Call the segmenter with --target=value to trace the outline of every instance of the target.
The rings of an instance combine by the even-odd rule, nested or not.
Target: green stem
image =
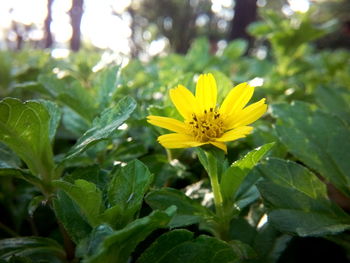
[[[217,161],[215,157],[210,153],[206,152],[208,163],[208,173],[210,180],[213,193],[214,197],[214,202],[216,210],[216,212],[219,218],[223,218],[224,216],[223,203],[223,199],[221,194],[219,182],[218,178],[217,165]]]

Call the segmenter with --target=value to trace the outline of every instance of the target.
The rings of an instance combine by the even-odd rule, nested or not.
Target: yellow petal
[[[232,89],[227,96],[223,102],[220,108],[220,113],[224,116],[229,116],[233,115],[238,111],[240,110],[248,103],[252,96],[254,92],[254,87],[251,86],[246,83],[241,83]]]
[[[217,100],[217,87],[216,82],[212,74],[208,73],[210,74],[201,74],[198,79],[196,86],[196,99],[202,113],[204,110],[208,110],[211,108],[215,109]]]
[[[195,141],[193,137],[189,135],[184,134],[172,133],[173,134],[169,134],[163,135],[158,137],[158,140],[163,147],[171,149],[172,148],[187,148],[199,146],[204,144],[206,143]]]
[[[248,125],[252,123],[258,119],[265,113],[267,109],[267,105],[265,103],[265,98],[257,102],[252,104],[245,108],[241,111],[237,113],[234,119],[231,123],[231,125],[228,125],[228,129],[235,128],[240,126],[244,126]]]
[[[223,142],[231,141],[236,140],[240,138],[243,138],[252,131],[253,128],[248,126],[242,126],[235,129],[225,132],[221,137],[216,139],[216,141]]]
[[[227,153],[227,148],[226,144],[222,142],[218,142],[210,141],[210,145],[211,144],[221,149],[222,150],[226,153]]]
[[[188,89],[181,85],[179,85],[175,88],[170,90],[170,98],[180,114],[186,119],[190,119],[196,108],[196,100],[194,96]]]
[[[147,117],[147,121],[153,125],[159,126],[159,127],[167,129],[175,132],[182,133],[186,133],[186,127],[184,123],[178,120],[166,117],[154,116],[153,117],[152,115]]]

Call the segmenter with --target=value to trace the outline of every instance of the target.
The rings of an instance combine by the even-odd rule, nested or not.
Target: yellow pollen
[[[186,123],[191,133],[195,138],[196,141],[205,142],[209,141],[214,138],[220,138],[224,132],[224,127],[222,119],[219,112],[215,109],[211,108],[208,110],[204,110],[202,114],[198,115],[194,113],[192,115],[192,119]]]

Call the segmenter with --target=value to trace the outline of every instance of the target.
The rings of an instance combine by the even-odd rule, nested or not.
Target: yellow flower
[[[244,137],[251,132],[253,128],[247,125],[251,124],[259,118],[266,112],[267,106],[264,99],[245,107],[251,98],[255,88],[246,83],[239,84],[231,90],[224,100],[220,107],[217,106],[217,89],[216,82],[212,74],[202,74],[199,77],[196,87],[195,97],[185,86],[179,85],[175,88],[170,90],[170,97],[177,110],[185,120],[181,121],[172,118],[157,116],[148,116],[148,122],[152,124],[169,130],[175,132],[170,134],[162,135],[157,138],[160,144],[166,148],[185,148],[194,147],[206,144],[211,144],[227,152],[227,147],[225,142],[236,140]]]

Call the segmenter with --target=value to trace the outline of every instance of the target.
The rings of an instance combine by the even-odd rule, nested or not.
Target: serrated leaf
[[[258,166],[260,174],[266,179],[258,183],[258,188],[265,202],[270,208],[269,214],[269,219],[280,231],[296,233],[301,236],[314,236],[332,234],[338,233],[350,228],[350,217],[342,210],[337,206],[328,200],[326,187],[315,175],[305,168],[293,162],[276,159],[269,159],[267,162]]]
[[[82,240],[88,237],[92,229],[92,228],[86,221],[79,208],[74,202],[66,193],[61,190],[59,190],[56,195],[56,198],[53,199],[53,205],[55,213],[58,219],[63,225],[74,242],[77,244]]]
[[[83,215],[87,220],[92,227],[97,226],[100,221],[99,217],[101,212],[103,211],[102,192],[97,188],[95,184],[82,179],[77,179],[79,180],[75,180],[74,184],[64,181],[57,181],[59,180],[54,181],[54,185],[65,192],[79,207]]]
[[[113,226],[119,228],[132,221],[135,215],[139,210],[142,204],[144,195],[147,191],[153,179],[153,177],[146,166],[142,162],[135,160],[117,170],[116,172],[111,174],[112,178],[109,184],[108,193],[108,198],[111,208],[107,209],[104,214],[108,222]],[[115,208],[116,205],[119,208]]]
[[[185,230],[174,230],[164,234],[157,239],[141,256],[137,261],[137,263],[165,263],[169,262],[174,263],[191,263],[195,262],[197,263],[218,262],[222,263],[229,262],[241,262],[240,258],[231,246],[223,241],[208,236],[202,235],[196,238],[195,239],[192,232]]]
[[[47,180],[50,178],[54,166],[53,159],[53,155],[49,138],[49,126],[50,116],[44,105],[34,101],[31,101],[23,103],[17,99],[9,98],[0,101],[0,140],[12,149],[27,165],[33,174]]]
[[[166,227],[177,209],[173,206],[164,211],[156,211],[152,212],[149,216],[138,219],[129,224],[124,228],[118,231],[113,232],[112,234],[106,237],[95,254],[90,257],[86,258],[83,262],[88,263],[99,263],[114,262],[123,263],[127,262],[130,255],[139,243],[145,239],[150,233],[157,229]]]
[[[15,238],[11,238],[5,239],[0,240],[0,258],[7,260],[14,256],[27,256],[34,259],[39,255],[43,258],[50,260],[51,258],[51,262],[57,262],[57,260],[60,259],[58,262],[63,262],[66,256],[63,247],[56,242],[52,239],[40,237],[19,237]]]
[[[224,200],[224,203],[228,203],[230,206],[235,200],[235,195],[237,191],[241,185],[243,181],[248,174],[265,154],[273,147],[274,143],[268,143],[251,151],[242,158],[233,163],[221,176],[220,187],[221,193]]]
[[[172,205],[175,205],[177,208],[177,212],[176,214],[170,223],[170,227],[177,227],[184,226],[201,222],[214,216],[211,211],[196,201],[189,198],[182,192],[178,190],[170,188],[163,188],[163,189],[151,191],[145,198],[146,203],[153,209],[158,209],[163,210]]]
[[[349,174],[350,166],[350,150],[350,127],[336,117],[318,110],[313,111],[308,104],[300,102],[296,102],[291,105],[284,103],[272,105],[273,115],[277,118],[276,131],[280,139],[287,147],[291,153],[308,166],[319,173],[333,184],[337,188],[350,197],[350,178]]]
[[[92,126],[89,130],[85,132],[83,136],[79,138],[77,142],[69,152],[65,158],[68,159],[72,158],[78,155],[84,151],[88,148],[102,140],[105,140],[111,137],[115,132],[117,128],[127,120],[136,107],[136,103],[134,99],[130,97],[123,97],[115,106],[106,109],[102,112],[100,116],[94,119]]]

